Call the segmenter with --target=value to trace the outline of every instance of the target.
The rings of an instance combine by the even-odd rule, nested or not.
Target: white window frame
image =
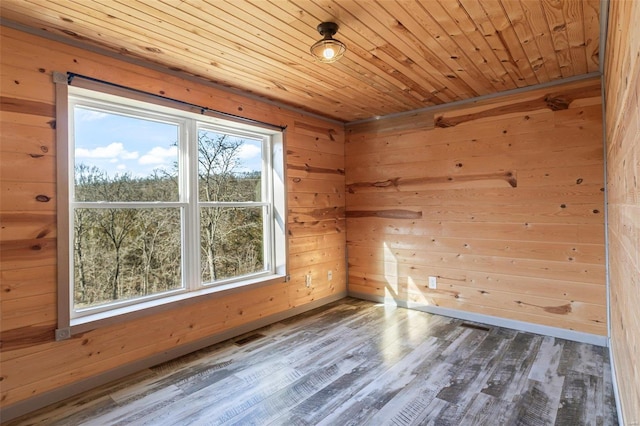
[[[125,89],[119,89],[92,83],[83,85],[89,87],[73,87],[58,73],[53,73],[56,86],[58,177],[58,319],[57,340],[67,339],[74,334],[188,304],[287,280],[286,257],[286,200],[284,156],[284,131],[194,113],[168,101],[128,93]],[[123,300],[79,310],[74,310],[73,247],[73,208],[181,208],[182,288],[148,296]],[[163,202],[78,202],[74,200],[74,106],[86,107],[129,116],[179,125],[179,200]],[[201,207],[263,207],[264,271],[207,283],[201,282],[199,220]],[[262,200],[258,202],[200,202],[198,192],[198,131],[200,129],[262,141],[263,151]]]
[[[274,246],[273,242],[274,229],[272,217],[274,200],[273,193],[273,177],[271,149],[272,143],[272,137],[268,135],[260,135],[231,128],[214,125],[200,121],[196,121],[196,134],[202,129],[226,134],[232,136],[257,140],[261,140],[263,151],[262,155],[263,167],[263,173],[261,181],[262,201],[258,202],[208,202],[199,200],[198,189],[198,172],[190,174],[193,179],[191,187],[196,189],[193,195],[197,201],[198,225],[195,229],[199,229],[199,212],[202,207],[263,207],[264,212],[263,221],[263,239],[271,243],[263,246],[263,256],[265,263],[265,271],[243,276],[219,280],[212,282],[202,283],[202,286],[214,286],[246,279],[250,277],[259,277],[274,273]],[[192,164],[198,165],[198,149],[194,149]],[[202,270],[199,262],[197,271]],[[199,261],[202,257],[196,256]]]

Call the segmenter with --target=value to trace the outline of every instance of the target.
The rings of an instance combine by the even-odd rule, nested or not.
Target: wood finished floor
[[[483,329],[468,327],[460,320],[352,299],[344,300],[259,330],[262,337],[241,345],[235,343],[245,336],[218,344],[91,391],[8,424],[12,426],[34,424],[61,425],[253,425],[554,425],[617,425],[608,355],[605,348],[490,326]]]

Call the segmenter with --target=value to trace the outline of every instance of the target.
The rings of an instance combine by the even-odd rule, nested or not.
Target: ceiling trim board
[[[549,82],[542,83],[535,85],[518,88],[479,96],[471,98],[433,106],[376,117],[344,123],[347,128],[354,125],[364,124],[381,120],[396,118],[427,112],[435,112],[447,108],[463,106],[479,102],[521,93],[526,93],[531,91],[553,87],[575,82],[596,78],[602,78],[601,72],[593,72],[591,73],[569,77]]]

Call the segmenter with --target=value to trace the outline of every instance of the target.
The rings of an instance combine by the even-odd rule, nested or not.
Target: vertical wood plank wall
[[[640,26],[640,2],[613,0],[610,4],[605,70],[608,208],[610,287],[611,339],[612,351],[624,420],[627,425],[640,424],[640,201]]]
[[[235,327],[346,292],[344,194],[344,127],[332,123],[120,61],[3,27],[1,37],[1,191],[0,195],[1,233],[1,357],[2,365],[1,398],[3,408],[46,392]],[[78,73],[247,117],[286,126],[289,253],[290,282],[273,285],[178,309],[119,325],[91,331],[62,342],[53,341],[56,321],[56,207],[58,201],[55,191],[56,150],[54,131],[54,86],[50,77],[53,70]],[[305,274],[312,274],[312,287],[305,287]],[[327,279],[329,269],[333,272],[332,281]]]
[[[602,109],[599,78],[499,98],[472,105],[361,124],[347,125],[346,143],[348,286],[350,294],[430,305],[602,335],[607,335],[604,249]],[[437,290],[428,289],[428,276],[437,276]]]

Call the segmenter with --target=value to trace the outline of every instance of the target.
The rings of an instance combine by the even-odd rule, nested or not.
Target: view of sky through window
[[[178,143],[179,129],[176,124],[166,123],[76,106],[74,115],[75,149],[75,163],[98,168],[112,178],[118,175],[129,174],[136,179],[153,175],[154,171],[165,171],[173,174],[175,165],[178,160]],[[253,139],[245,139],[238,153],[240,166],[234,172],[247,172],[261,169],[261,142]]]

